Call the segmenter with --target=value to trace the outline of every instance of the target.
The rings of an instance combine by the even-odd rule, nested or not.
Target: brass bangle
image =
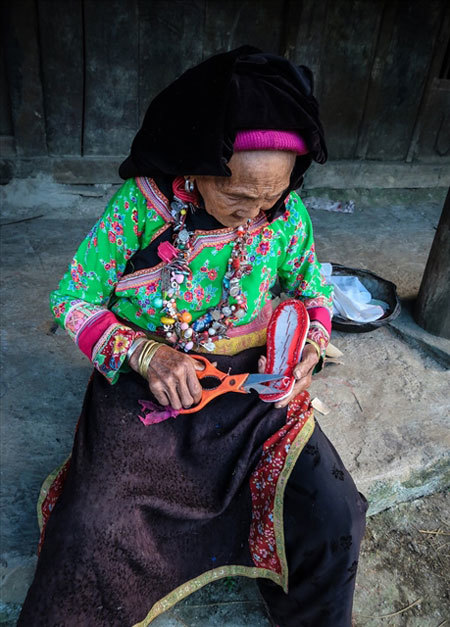
[[[152,340],[147,340],[144,345],[140,353],[138,361],[138,369],[141,375],[145,378],[148,369],[148,365],[147,361],[151,353],[150,351],[158,344]]]
[[[143,378],[147,378],[148,369],[151,361],[155,354],[162,344],[159,342],[151,340],[146,340],[145,344],[140,353],[138,361],[138,368],[139,372]]]
[[[307,343],[313,346],[316,350],[318,357],[319,361],[320,360],[322,356],[322,352],[318,343],[315,341],[308,338],[306,339],[306,343]]]
[[[138,370],[142,377],[143,375],[144,377],[143,370],[143,366],[144,360],[148,351],[151,346],[153,346],[153,341],[146,341],[143,346],[140,352],[138,360]]]
[[[147,375],[150,362],[153,355],[153,345],[146,350],[144,348],[142,351],[142,357],[139,361],[139,372],[143,378],[147,378]]]
[[[127,352],[127,357],[128,363],[136,350],[142,343],[143,342],[147,340],[146,336],[139,336],[133,340]]]
[[[143,369],[144,377],[147,378],[148,374],[148,370],[151,362],[154,356],[158,350],[161,346],[161,343],[158,343],[150,349],[147,354],[145,362],[143,364]]]

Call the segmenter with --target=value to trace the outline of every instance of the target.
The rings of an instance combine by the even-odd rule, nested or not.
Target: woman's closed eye
[[[261,205],[266,205],[270,203],[275,204],[276,201],[281,197],[282,193],[268,197],[264,198],[257,198],[245,196],[228,196],[229,202],[233,204],[252,205],[258,204]]]
[[[252,197],[239,195],[228,195],[227,197],[230,202],[235,203],[245,203],[254,202],[258,199],[256,199]]]

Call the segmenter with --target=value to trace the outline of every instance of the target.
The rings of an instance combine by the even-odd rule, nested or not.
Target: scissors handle
[[[213,366],[211,362],[206,358],[200,355],[190,355],[191,358],[203,364],[205,369],[201,370],[196,370],[197,377],[201,380],[206,376],[210,376],[217,377],[220,381],[227,376],[227,373],[219,370]]]
[[[248,377],[248,373],[234,375],[230,375],[214,367],[209,360],[200,355],[190,356],[205,365],[204,369],[196,372],[203,389],[202,398],[199,404],[187,409],[183,409],[179,412],[185,414],[196,413],[214,398],[225,393],[230,392],[247,393],[246,389],[241,389],[241,387]]]

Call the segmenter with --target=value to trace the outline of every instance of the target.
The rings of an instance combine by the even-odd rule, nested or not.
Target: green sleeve
[[[282,231],[282,242],[284,253],[280,257],[278,267],[278,274],[282,290],[292,297],[302,300],[307,308],[318,307],[325,307],[332,313],[332,287],[325,284],[325,281],[320,272],[321,267],[316,256],[311,219],[303,203],[294,191],[290,196],[286,206],[285,214],[279,219],[284,227]]]
[[[68,269],[61,280],[57,289],[51,293],[50,300],[52,311],[57,323],[64,327],[71,304],[75,301],[82,301],[93,308],[107,308],[111,296],[126,267],[127,262],[146,240],[150,241],[152,233],[163,224],[162,218],[155,212],[147,208],[146,200],[138,188],[134,179],[128,179],[110,200],[103,214],[80,245],[71,261]]]
[[[136,251],[150,242],[154,233],[164,225],[164,221],[153,208],[148,206],[134,179],[128,179],[110,200],[103,214],[80,245],[58,287],[50,296],[50,302],[53,315],[58,324],[65,329],[78,346],[82,334],[89,326],[92,330],[94,324],[107,312],[110,299],[119,280],[124,272],[128,261]],[[124,364],[128,348],[136,333],[116,320],[109,328],[101,334],[91,351],[85,352],[92,360],[95,366],[113,384],[117,379],[121,368]]]

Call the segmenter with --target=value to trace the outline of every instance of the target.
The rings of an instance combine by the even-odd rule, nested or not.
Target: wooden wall
[[[0,61],[0,133],[4,158],[125,156],[150,99],[188,67],[214,53],[249,43],[312,67],[316,77],[316,94],[320,102],[331,160],[351,159],[435,163],[450,161],[450,85],[449,62],[450,3],[445,0],[17,0],[4,0],[2,7],[2,57]]]

